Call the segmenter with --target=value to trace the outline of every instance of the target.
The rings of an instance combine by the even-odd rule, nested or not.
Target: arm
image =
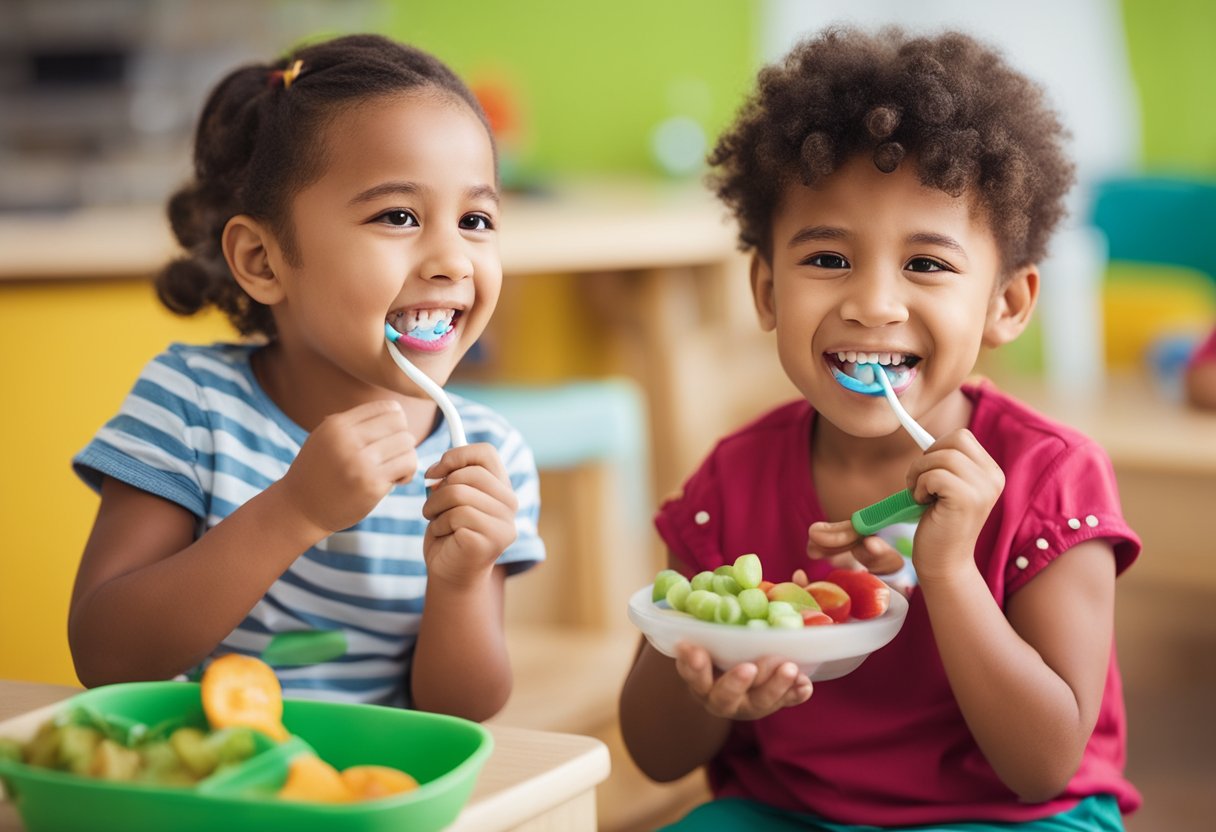
[[[1075,772],[1097,719],[1112,645],[1115,562],[1111,545],[1099,540],[1087,541],[1062,554],[1014,596],[1003,614],[975,565],[974,548],[983,524],[1004,487],[1003,473],[970,432],[961,430],[942,438],[911,466],[907,479],[918,502],[936,498],[922,518],[916,534],[913,559],[941,659],[959,707],[979,747],[1002,781],[1025,801],[1041,801],[1060,793]]]
[[[804,703],[812,694],[812,682],[793,664],[777,657],[765,657],[755,663],[741,663],[725,673],[715,671],[706,651],[684,643],[678,647],[678,660],[663,656],[644,640],[623,688],[619,705],[622,737],[637,766],[650,778],[661,782],[675,780],[713,759],[728,737],[732,719],[758,719],[782,708]],[[689,570],[669,555],[669,566],[687,575]]]
[[[237,626],[270,586],[303,551],[332,532],[358,522],[399,480],[411,478],[417,466],[413,438],[407,431],[404,414],[396,402],[374,402],[326,419],[310,436],[286,475],[195,540],[196,517],[176,504],[107,477],[103,484],[101,505],[79,567],[69,610],[68,635],[77,674],[90,687],[111,682],[171,678],[195,665]]]
[[[1059,794],[1075,772],[1097,720],[1112,643],[1115,578],[1115,560],[1110,545],[1096,540],[1080,544],[1059,557],[1011,598],[1005,617],[977,571],[919,581],[949,682],[973,736],[1000,779],[1025,801],[1041,801]]]
[[[425,475],[430,479],[441,479],[422,508],[429,522],[423,545],[427,569],[427,589],[412,667],[412,694],[415,707],[480,721],[495,715],[505,704],[513,685],[503,623],[503,588],[506,568],[494,563],[516,538],[515,514],[519,504],[504,466],[492,445],[476,444],[451,449]]]

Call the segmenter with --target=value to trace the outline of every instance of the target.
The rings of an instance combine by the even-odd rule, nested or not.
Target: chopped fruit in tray
[[[0,738],[0,758],[99,779],[187,787],[246,762],[258,752],[255,730],[280,743],[291,736],[282,723],[283,705],[281,685],[269,666],[257,659],[231,653],[210,663],[199,687],[208,728],[185,724],[184,717],[153,728],[121,717],[108,718],[86,707],[74,708],[42,724],[27,743]],[[315,802],[353,802],[376,799],[418,788],[417,780],[403,771],[379,765],[357,765],[340,772],[309,751],[292,758],[286,781],[276,794],[280,799]]]
[[[241,726],[258,730],[279,742],[286,741],[288,734],[281,721],[283,708],[280,683],[270,667],[257,658],[234,653],[221,656],[207,667],[201,682],[201,693],[204,710],[210,725],[219,728]]]
[[[738,557],[733,565],[723,565],[712,571],[703,571],[688,579],[674,570],[664,569],[657,574],[652,588],[652,601],[707,622],[762,629],[773,628],[786,629],[833,624],[878,617],[887,611],[890,601],[890,589],[881,579],[866,571],[834,570],[823,580],[809,582],[804,570],[797,570],[789,581],[773,582],[764,579],[759,558],[752,553]]]
[[[256,747],[251,731],[243,728],[206,732],[194,727],[154,728],[136,732],[82,708],[42,724],[32,739],[8,755],[30,765],[113,781],[140,782],[171,786],[189,786],[219,771],[238,765],[253,755]]]

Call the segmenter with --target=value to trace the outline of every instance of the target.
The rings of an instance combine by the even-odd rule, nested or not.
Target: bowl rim
[[[823,633],[822,640],[830,640],[847,637],[851,639],[874,630],[884,632],[894,624],[901,623],[908,613],[909,605],[908,599],[896,589],[891,588],[891,600],[888,609],[880,616],[864,620],[851,619],[844,622],[785,630],[772,628],[763,629],[759,631],[776,640],[805,641],[808,631]],[[642,622],[673,622],[681,628],[686,628],[690,636],[698,634],[725,636],[729,638],[731,633],[749,632],[746,627],[704,621],[685,613],[658,606],[651,598],[653,591],[653,582],[635,591],[629,600],[629,615],[634,624],[645,632]],[[849,628],[843,633],[837,629],[843,626]]]

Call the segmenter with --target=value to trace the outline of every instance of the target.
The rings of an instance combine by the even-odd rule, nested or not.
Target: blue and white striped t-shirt
[[[441,419],[438,427],[417,446],[418,469],[413,481],[396,487],[360,523],[323,540],[303,553],[263,596],[238,627],[218,645],[212,656],[232,652],[259,655],[274,634],[313,629],[345,631],[348,646],[346,656],[316,665],[276,669],[287,697],[408,705],[410,665],[423,608],[426,580],[422,543],[427,523],[421,512],[426,496],[423,474],[451,446],[448,425]],[[72,461],[77,474],[96,491],[105,475],[179,504],[198,517],[200,535],[285,474],[308,435],[270,400],[251,372],[250,357],[258,346],[233,344],[198,346],[174,344],[147,365],[119,411]],[[515,573],[545,558],[538,532],[539,482],[533,455],[518,432],[499,415],[485,407],[453,395],[470,443],[488,442],[497,448],[518,499],[517,539],[497,561]]]

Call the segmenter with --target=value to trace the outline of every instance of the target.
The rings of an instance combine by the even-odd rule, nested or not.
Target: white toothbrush
[[[435,401],[444,415],[449,427],[453,448],[466,445],[467,441],[462,422],[455,406],[444,390],[429,377],[404,357],[396,346],[396,341],[402,336],[386,322],[385,327],[385,336],[390,356],[402,371],[430,397]]]
[[[880,365],[869,365],[874,368],[874,372],[878,379],[885,397],[900,423],[911,436],[922,450],[927,450],[935,441],[934,437],[919,425],[902,406],[891,385],[887,375]]]

